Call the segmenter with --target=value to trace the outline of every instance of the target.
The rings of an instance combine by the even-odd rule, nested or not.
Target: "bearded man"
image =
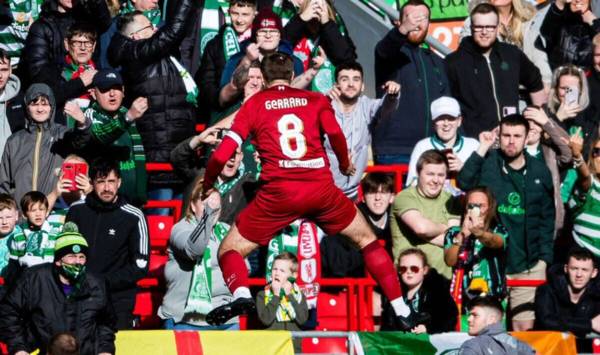
[[[377,45],[375,51],[375,67],[377,96],[381,97],[385,92],[383,85],[388,81],[396,81],[402,86],[402,93],[398,106],[390,118],[382,122],[373,130],[373,150],[375,163],[387,165],[404,163],[408,164],[413,147],[419,140],[432,135],[430,106],[433,101],[442,96],[450,96],[450,90],[442,58],[428,48],[421,47],[428,32],[430,13],[429,6],[422,0],[409,0],[402,6],[398,22]]]

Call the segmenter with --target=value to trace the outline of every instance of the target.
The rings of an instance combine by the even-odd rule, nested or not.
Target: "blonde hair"
[[[530,3],[526,1],[522,0],[512,0],[512,15],[511,19],[509,23],[509,28],[512,33],[505,34],[507,38],[507,42],[512,43],[516,45],[520,48],[523,48],[524,30],[523,30],[525,22],[526,22],[532,19],[536,12],[536,8]]]
[[[336,22],[336,14],[330,1],[328,0],[323,1],[326,2],[329,19],[331,21]],[[302,13],[310,4],[312,0],[305,0],[301,5],[299,8],[298,13]]]
[[[560,105],[560,101],[558,95],[558,88],[561,76],[573,76],[579,78],[579,105],[582,110],[586,109],[590,102],[588,90],[588,83],[584,71],[580,68],[571,64],[567,64],[556,69],[553,74],[549,96],[548,107],[551,113],[556,113]]]

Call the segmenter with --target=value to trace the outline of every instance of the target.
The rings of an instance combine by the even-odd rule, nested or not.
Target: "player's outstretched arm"
[[[319,112],[320,118],[320,122],[322,130],[328,137],[335,154],[338,160],[340,170],[343,174],[349,171],[351,163],[349,159],[348,149],[346,139],[336,119],[330,103],[323,96],[323,104],[326,107]]]
[[[214,187],[213,186],[218,176],[227,162],[235,152],[239,143],[228,135],[223,138],[221,143],[213,153],[207,165],[203,186],[203,191],[207,192]]]

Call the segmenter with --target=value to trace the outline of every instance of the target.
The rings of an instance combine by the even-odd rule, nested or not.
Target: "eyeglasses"
[[[71,40],[70,42],[71,46],[75,47],[76,48],[81,48],[90,49],[94,46],[95,42],[93,41],[83,41]]]
[[[478,32],[476,33],[485,32],[491,32],[495,31],[498,26],[496,25],[472,25],[471,28],[473,32]]]
[[[595,147],[593,148],[592,149],[592,157],[594,157],[595,158],[600,157],[600,147]]]
[[[276,36],[280,34],[280,31],[275,29],[260,29],[262,30],[258,30],[256,34],[258,36],[267,36],[267,34],[271,36]]]
[[[400,274],[404,274],[409,270],[413,273],[417,273],[422,269],[418,266],[413,265],[408,267],[406,266],[400,266],[399,269]]]
[[[131,36],[138,33],[143,31],[147,29],[152,29],[154,25],[150,24],[149,25],[135,31],[130,33],[130,37]]]

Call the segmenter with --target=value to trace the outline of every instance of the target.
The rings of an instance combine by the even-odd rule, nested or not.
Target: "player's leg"
[[[398,316],[406,317],[410,315],[410,310],[403,300],[398,276],[391,258],[384,248],[380,244],[361,213],[357,210],[354,218],[350,224],[339,233],[349,238],[360,248],[367,269],[371,275],[380,286],[384,294],[390,301],[395,311]]]
[[[218,259],[224,281],[234,297],[232,302],[216,308],[207,314],[206,321],[212,325],[219,325],[223,324],[233,317],[243,314],[251,313],[255,311],[255,305],[249,289],[248,278],[248,270],[243,258],[259,246],[258,244],[247,239],[242,236],[235,223],[229,231],[225,238],[221,242],[218,253]]]

